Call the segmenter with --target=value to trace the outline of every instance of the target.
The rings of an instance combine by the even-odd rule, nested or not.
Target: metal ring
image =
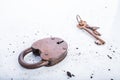
[[[77,22],[80,23],[82,19],[81,18],[79,15],[76,15]]]
[[[20,64],[22,66],[29,69],[32,69],[44,66],[48,64],[50,62],[46,61],[43,61],[43,60],[39,62],[32,64],[30,64],[24,61],[24,59],[25,55],[26,55],[31,52],[32,52],[32,48],[30,48],[32,47],[28,48],[22,52],[21,53],[19,56],[18,61]]]

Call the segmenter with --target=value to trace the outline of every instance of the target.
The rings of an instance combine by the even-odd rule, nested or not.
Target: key
[[[87,22],[82,20],[78,14],[76,17],[76,18],[78,22],[78,23],[77,27],[81,29],[83,29],[93,36],[96,40],[95,42],[97,45],[101,45],[105,44],[105,41],[99,38],[98,36],[102,35],[100,33],[96,31],[98,28],[99,27],[92,27],[88,26]]]

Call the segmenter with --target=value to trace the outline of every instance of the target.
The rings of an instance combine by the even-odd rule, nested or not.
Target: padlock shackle
[[[39,62],[31,64],[26,62],[25,63],[24,57],[31,52],[32,52],[32,48],[30,48],[32,47],[28,48],[22,52],[21,52],[19,56],[18,61],[20,64],[22,66],[29,69],[32,69],[44,66],[49,64],[49,61],[45,61],[43,60]]]

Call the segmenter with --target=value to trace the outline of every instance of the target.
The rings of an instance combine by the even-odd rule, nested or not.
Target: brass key
[[[95,42],[97,45],[101,45],[105,44],[105,41],[99,38],[100,37],[97,37],[102,35],[100,33],[96,31],[99,27],[90,27],[85,20],[84,22],[78,14],[76,17],[76,18],[78,22],[78,23],[77,27],[81,29],[83,29],[93,36],[96,40]]]

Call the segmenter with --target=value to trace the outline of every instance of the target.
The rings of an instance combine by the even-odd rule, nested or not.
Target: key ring
[[[76,15],[76,19],[79,24],[82,20],[80,16],[78,15]]]

